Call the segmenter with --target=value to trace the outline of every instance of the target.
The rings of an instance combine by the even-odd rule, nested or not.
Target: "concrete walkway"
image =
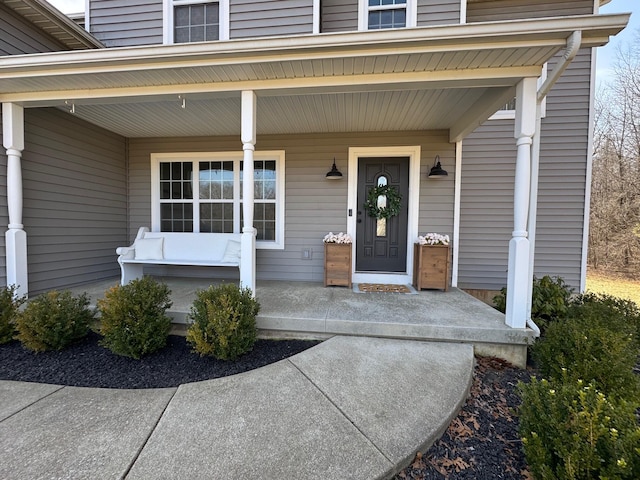
[[[387,479],[411,461],[417,450],[424,450],[444,431],[468,395],[473,369],[473,346],[469,344],[434,343],[391,339],[336,336],[291,358],[244,374],[165,389],[131,390],[79,388],[6,381],[0,381],[0,479],[251,479]]]

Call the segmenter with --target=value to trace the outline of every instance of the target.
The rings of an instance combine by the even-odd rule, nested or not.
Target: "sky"
[[[627,47],[631,45],[637,36],[640,36],[640,0],[611,0],[611,2],[601,8],[600,13],[610,13],[631,12],[632,16],[628,26],[622,33],[612,38],[608,45],[599,49],[597,56],[597,71],[596,76],[598,83],[607,82],[611,81],[611,69],[615,60],[616,53],[618,49]],[[85,0],[47,0],[64,13],[78,13],[84,11]]]

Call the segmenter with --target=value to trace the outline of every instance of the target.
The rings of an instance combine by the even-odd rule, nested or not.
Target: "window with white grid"
[[[242,153],[200,153],[152,154],[152,230],[167,232],[194,232],[241,233],[243,222],[242,209],[243,171]],[[284,248],[284,151],[255,152],[254,169],[254,226],[257,230],[257,245],[261,248]]]

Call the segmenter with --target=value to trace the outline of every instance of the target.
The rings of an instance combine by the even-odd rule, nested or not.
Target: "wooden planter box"
[[[424,245],[414,244],[414,272],[413,277],[414,285],[417,290],[428,289],[440,289],[446,291],[448,290],[449,282],[450,258],[450,245]]]
[[[352,244],[325,243],[324,276],[324,287],[331,285],[336,286],[345,286],[351,288],[352,284],[352,274],[351,270],[352,258]]]

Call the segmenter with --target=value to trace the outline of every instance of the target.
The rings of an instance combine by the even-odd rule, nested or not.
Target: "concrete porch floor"
[[[323,287],[321,283],[278,281],[258,281],[256,288],[256,296],[261,306],[256,324],[264,336],[279,337],[301,336],[307,338],[327,338],[334,335],[350,335],[464,343],[473,344],[476,354],[497,356],[519,366],[526,365],[526,347],[534,339],[531,329],[513,329],[504,324],[504,315],[459,289],[453,288],[448,291],[423,291],[410,294],[386,293],[360,293],[344,287]],[[176,324],[187,324],[187,316],[197,290],[207,288],[212,281],[204,278],[156,277],[170,287],[173,305],[168,313]],[[75,287],[73,293],[87,292],[93,306],[111,286],[118,284],[118,278]]]

